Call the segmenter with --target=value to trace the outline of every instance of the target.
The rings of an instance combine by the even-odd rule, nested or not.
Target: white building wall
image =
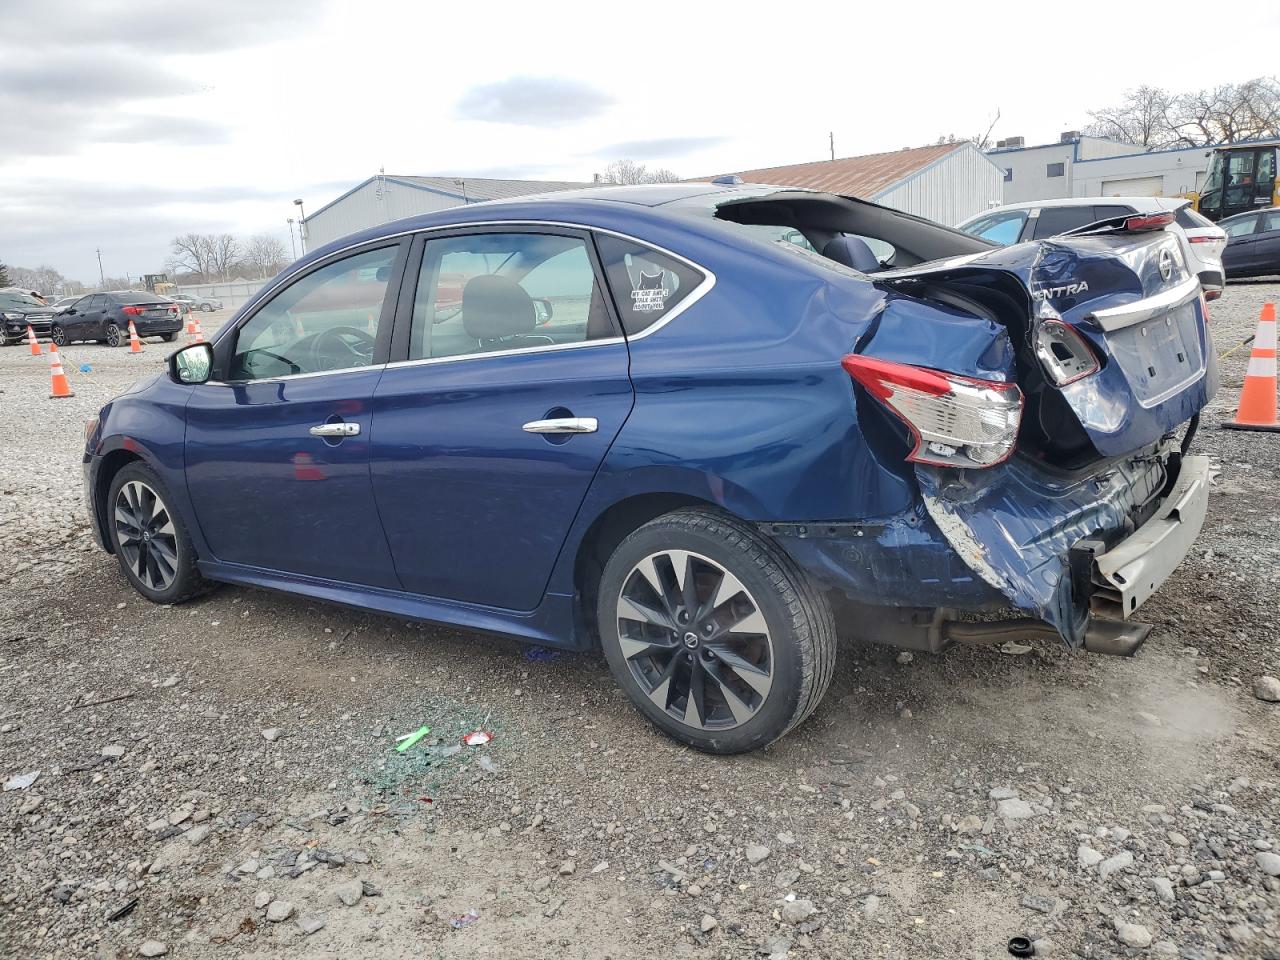
[[[1198,147],[1185,149],[1131,154],[1076,163],[1072,195],[1077,197],[1135,195],[1181,196],[1200,189],[1209,165],[1209,148]]]
[[[970,145],[945,156],[938,162],[873,197],[874,202],[946,224],[953,225],[1002,201],[1003,182],[1002,173],[981,151]]]
[[[1133,152],[1133,146],[1101,138],[1085,136],[1076,141],[1002,150],[989,151],[986,156],[1002,170],[1012,169],[1012,178],[1004,182],[1002,203],[1017,203],[1037,200],[1066,198],[1077,194],[1073,193],[1079,160]],[[1057,163],[1062,163],[1063,175],[1058,177],[1048,177],[1048,166]]]
[[[307,218],[305,248],[310,251],[339,238],[393,220],[427,213],[460,205],[460,199],[393,181],[384,181],[376,177],[349,194]]]

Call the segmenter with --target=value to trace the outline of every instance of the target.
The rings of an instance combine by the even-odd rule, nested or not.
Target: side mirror
[[[188,385],[202,384],[208,381],[212,375],[214,355],[212,346],[207,343],[198,343],[182,348],[169,356],[167,362],[171,379],[176,383]]]
[[[535,317],[535,324],[539,326],[544,325],[552,319],[554,313],[552,304],[550,300],[543,298],[537,298],[533,300]]]

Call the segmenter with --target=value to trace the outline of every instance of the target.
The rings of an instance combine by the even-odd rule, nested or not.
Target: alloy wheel
[[[697,730],[728,730],[749,721],[765,703],[773,683],[774,658],[772,640],[760,606],[737,578],[714,561],[689,551],[667,550],[649,555],[638,563],[625,578],[617,604],[617,624],[622,654],[636,682],[653,702],[675,720]]]
[[[66,345],[65,331],[60,325],[54,325],[50,332],[51,341],[60,348]]]
[[[118,492],[114,506],[114,524],[120,551],[129,568],[141,583],[157,591],[164,591],[173,583],[178,571],[177,539],[174,524],[166,506],[154,489],[142,482],[134,480],[124,484]]]
[[[119,327],[113,323],[107,326],[106,335],[106,341],[108,346],[113,347],[118,347],[121,342],[121,331]]]

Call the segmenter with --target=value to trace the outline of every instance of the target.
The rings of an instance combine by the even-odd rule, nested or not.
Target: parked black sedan
[[[1232,279],[1280,274],[1280,207],[1240,214],[1220,221],[1218,225],[1227,232],[1228,241],[1223,253],[1223,263],[1227,276]]]
[[[58,346],[77,341],[98,341],[114,348],[128,341],[128,325],[132,320],[140,337],[158,336],[168,343],[175,340],[182,327],[180,308],[172,300],[144,291],[125,291],[92,294],[84,297],[55,317],[50,329],[50,337]]]
[[[0,288],[0,346],[21,342],[26,339],[28,325],[32,328],[38,337],[48,336],[54,311],[48,304],[27,292],[16,288]]]

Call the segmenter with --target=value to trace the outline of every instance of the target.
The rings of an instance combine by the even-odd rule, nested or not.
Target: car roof
[[[1006,204],[990,208],[969,218],[964,222],[975,220],[979,217],[1001,212],[1010,211],[1078,206],[1125,205],[1133,207],[1136,212],[1152,212],[1166,210],[1176,210],[1190,203],[1189,199],[1177,197],[1126,196],[1108,197],[1094,196],[1050,199]]]

